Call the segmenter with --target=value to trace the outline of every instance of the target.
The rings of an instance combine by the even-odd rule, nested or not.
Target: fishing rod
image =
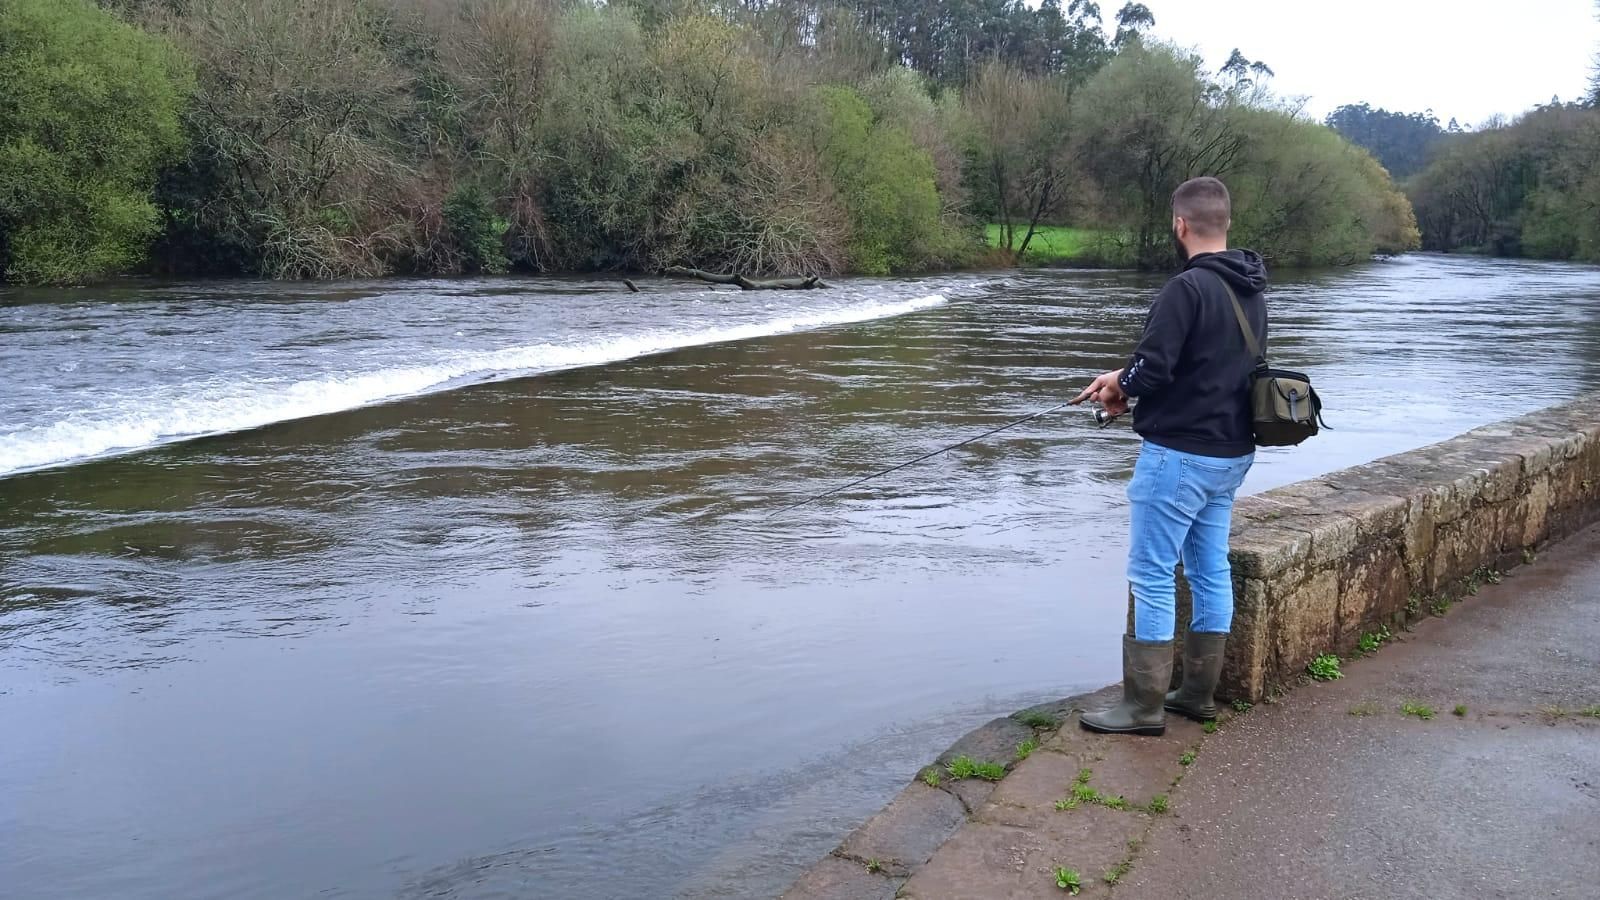
[[[769,513],[765,518],[770,518],[780,513],[814,502],[877,478],[911,466],[936,456],[967,445],[1069,406],[1077,405],[1077,401],[1068,401],[1033,413],[954,444],[936,450],[826,491],[783,506]],[[1104,408],[1095,408],[1093,414],[1100,428],[1107,427],[1120,416],[1108,413]]]

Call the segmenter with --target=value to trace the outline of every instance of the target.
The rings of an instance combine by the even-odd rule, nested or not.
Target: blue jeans
[[[1192,455],[1144,442],[1127,492],[1132,508],[1128,577],[1135,602],[1134,637],[1142,641],[1169,641],[1175,637],[1175,567],[1181,559],[1193,599],[1192,631],[1225,633],[1231,630],[1234,603],[1228,548],[1231,514],[1236,493],[1252,464],[1255,454],[1229,459]]]

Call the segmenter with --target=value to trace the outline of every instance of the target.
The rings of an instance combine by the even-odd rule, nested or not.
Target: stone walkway
[[[1342,679],[1300,687],[1274,702],[1229,715],[1213,734],[1186,720],[1171,721],[1165,738],[1101,737],[1078,730],[1071,710],[1100,705],[1103,695],[1045,710],[1065,719],[1059,731],[1035,731],[1017,717],[995,722],[966,739],[784,895],[795,900],[991,900],[1069,896],[1057,883],[1057,868],[1076,872],[1081,897],[1297,900],[1367,900],[1507,897],[1600,898],[1600,528],[1590,528],[1451,609],[1395,637],[1373,656],[1346,662]],[[1012,770],[999,782],[951,778],[947,766],[959,757],[1009,761]]]

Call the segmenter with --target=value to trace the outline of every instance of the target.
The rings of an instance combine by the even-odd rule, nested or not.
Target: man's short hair
[[[1196,234],[1206,237],[1216,237],[1227,233],[1231,219],[1231,199],[1227,188],[1219,179],[1207,176],[1187,180],[1175,190],[1172,196],[1173,215],[1184,219],[1188,225]]]

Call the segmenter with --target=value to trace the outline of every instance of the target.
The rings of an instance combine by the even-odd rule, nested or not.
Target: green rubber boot
[[[1222,670],[1228,633],[1191,632],[1187,634],[1183,650],[1183,677],[1179,689],[1166,694],[1164,704],[1165,709],[1193,720],[1202,722],[1214,720],[1218,713],[1213,696]]]
[[[1123,640],[1123,700],[1111,709],[1083,714],[1080,718],[1080,726],[1087,730],[1103,733],[1161,736],[1165,730],[1165,715],[1162,704],[1166,689],[1170,684],[1173,661],[1173,641],[1151,642],[1140,641],[1126,634]]]

